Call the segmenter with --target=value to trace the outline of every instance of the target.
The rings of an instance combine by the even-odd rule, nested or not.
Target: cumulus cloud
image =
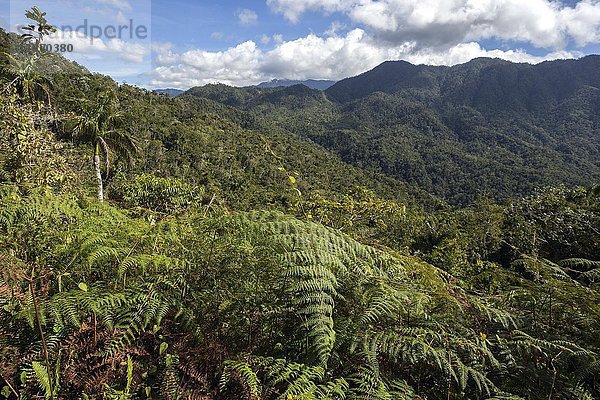
[[[324,79],[338,79],[342,76],[354,75],[369,69],[386,60],[399,58],[409,50],[409,44],[391,48],[380,47],[366,35],[363,29],[354,29],[344,36],[336,36],[323,38],[313,34],[303,38],[283,43],[263,55],[262,72],[267,75],[282,76],[292,79],[304,79],[318,73],[315,78]]]
[[[92,39],[81,32],[77,31],[70,31],[56,30],[58,31],[46,39],[45,43],[51,45],[59,45],[63,44],[72,45],[74,54],[83,54],[100,56],[109,54],[118,57],[122,60],[130,63],[141,64],[144,60],[146,56],[150,54],[150,49],[143,44],[126,42],[117,38],[108,40],[104,40],[97,38]]]
[[[173,65],[161,65],[154,70],[154,76],[153,85],[159,87],[165,85],[187,88],[198,85],[202,85],[210,83],[221,82],[233,85],[249,84],[260,80],[262,76],[261,65],[264,54],[253,41],[248,41],[225,51],[217,52],[212,52],[200,50],[190,50],[178,56],[179,62]]]
[[[236,11],[236,16],[238,19],[240,24],[242,25],[246,25],[246,26],[255,24],[258,20],[258,16],[255,11],[248,9],[241,9]]]
[[[438,48],[420,48],[415,41],[409,41],[391,46],[381,42],[362,29],[357,28],[344,35],[327,36],[323,37],[313,34],[295,40],[278,42],[272,50],[263,51],[252,41],[248,41],[220,52],[193,50],[178,54],[173,53],[172,47],[161,48],[157,53],[159,67],[155,69],[152,84],[156,87],[175,87],[184,88],[218,82],[236,86],[250,85],[275,78],[302,79],[328,79],[337,80],[364,72],[387,60],[404,60],[417,64],[444,65],[453,65],[466,62],[476,57],[490,57],[519,62],[536,63],[551,59],[574,58],[580,54],[563,51],[553,52],[541,57],[533,56],[522,50],[486,50],[476,42],[461,43],[444,49]],[[169,59],[174,61],[170,64],[163,61]]]
[[[346,9],[359,1],[337,0],[267,0],[267,5],[276,12],[283,14],[286,18],[292,22],[297,23],[302,15],[303,14],[308,11],[321,10],[328,12],[340,11]]]
[[[121,59],[127,62],[138,64],[144,63],[145,56],[149,54],[147,47],[141,44],[137,44],[124,41],[120,39],[112,39],[107,42],[106,46],[108,51],[114,53],[118,54]]]
[[[461,43],[446,50],[438,51],[418,51],[405,55],[403,59],[414,64],[439,65],[454,65],[461,64],[480,57],[496,58],[514,62],[536,64],[545,61],[560,59],[569,59],[578,57],[583,55],[577,52],[562,51],[552,52],[542,56],[536,56],[529,54],[523,50],[487,50],[481,47],[479,43],[475,42]]]
[[[273,49],[263,50],[252,40],[219,52],[193,50],[176,55],[171,48],[156,53],[159,66],[154,72],[154,85],[159,86],[174,86],[183,88],[217,82],[238,86],[249,85],[275,78],[302,79],[340,79],[364,72],[387,60],[405,60],[415,64],[452,65],[463,63],[478,57],[491,57],[517,62],[537,63],[548,60],[580,57],[582,53],[574,49],[600,41],[600,0],[582,0],[570,5],[553,0],[266,0],[269,8],[296,24],[306,12],[339,13],[347,16],[350,27],[335,21],[323,35],[312,34],[287,42],[281,35],[263,36],[260,41],[263,45],[273,43]],[[522,42],[547,50],[543,56],[535,56],[522,49],[486,49],[478,42],[493,37],[501,41]]]
[[[283,14],[291,22],[298,22],[302,15],[309,11],[321,11],[327,13],[339,12],[345,14],[353,21],[371,30],[382,39],[395,43],[413,41],[420,47],[442,46],[452,46],[468,41],[475,41],[488,38],[528,42],[541,48],[563,49],[571,39],[581,46],[597,41],[600,36],[600,0],[581,0],[573,6],[564,5],[556,1],[541,0],[329,0],[266,0],[273,11]]]
[[[564,9],[561,13],[561,25],[565,26],[567,34],[575,41],[578,46],[583,46],[587,44],[600,41],[600,2],[591,0],[578,3],[575,8]]]
[[[166,43],[154,42],[152,45],[152,49],[154,53],[154,61],[155,65],[160,66],[166,66],[173,65],[180,62],[180,55],[174,51],[174,45],[171,43]]]

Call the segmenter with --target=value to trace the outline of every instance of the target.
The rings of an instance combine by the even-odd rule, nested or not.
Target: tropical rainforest
[[[0,393],[2,399],[350,399],[475,399],[600,399],[600,168],[599,163],[600,59],[596,57],[532,65],[482,59],[454,67],[428,67],[392,62],[318,92],[301,85],[284,88],[231,88],[219,84],[193,89],[175,98],[117,82],[43,50],[41,43],[54,28],[36,7],[26,13],[32,22],[22,37],[0,31]]]
[[[310,139],[336,154],[344,161],[360,168],[375,170],[426,190],[454,205],[467,206],[483,195],[503,201],[532,193],[536,188],[564,184],[571,186],[596,184],[600,178],[600,148],[597,134],[600,124],[600,56],[589,56],[581,59],[547,62],[538,65],[516,64],[500,60],[478,59],[453,67],[414,66],[403,61],[387,62],[360,76],[343,80],[321,93],[303,86],[265,90],[254,88],[232,88],[216,85],[192,89],[186,94],[216,101],[248,111],[256,117]]]

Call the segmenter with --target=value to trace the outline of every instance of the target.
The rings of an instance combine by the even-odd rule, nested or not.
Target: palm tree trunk
[[[96,142],[95,147],[93,162],[97,180],[98,190],[98,200],[102,203],[104,198],[103,189],[103,183],[100,165],[99,146],[98,142],[97,144]]]

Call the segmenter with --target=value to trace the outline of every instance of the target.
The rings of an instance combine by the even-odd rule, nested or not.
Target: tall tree
[[[2,68],[3,75],[6,75],[9,81],[6,88],[14,87],[21,98],[29,102],[34,103],[37,101],[50,102],[50,89],[52,85],[52,81],[41,73],[37,67],[35,57],[31,56],[21,59],[11,55],[6,56],[10,60],[8,65]]]
[[[33,102],[40,101],[50,101],[50,88],[52,84],[51,80],[41,72],[47,59],[53,55],[43,50],[42,44],[46,36],[56,32],[56,28],[49,24],[46,18],[46,13],[34,6],[31,10],[26,11],[26,17],[32,21],[32,23],[22,28],[27,32],[21,35],[22,43],[14,55],[4,51],[2,54],[6,59],[7,63],[2,68],[2,72],[8,80],[8,84],[4,90],[5,91],[11,87],[15,87],[20,96],[27,101]]]
[[[130,134],[122,129],[122,114],[119,110],[118,100],[114,92],[109,91],[99,95],[95,101],[82,99],[78,101],[78,115],[74,117],[73,137],[77,140],[90,144],[93,149],[93,166],[97,180],[98,192],[97,197],[102,202],[104,198],[104,187],[101,166],[101,156],[104,160],[105,176],[108,176],[110,167],[111,153],[124,158],[131,164],[134,153],[138,151],[136,145]]]

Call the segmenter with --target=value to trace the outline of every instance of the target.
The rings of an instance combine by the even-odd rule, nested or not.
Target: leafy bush
[[[173,213],[201,203],[204,192],[203,188],[196,188],[189,185],[176,178],[162,178],[148,173],[134,176],[131,180],[122,183],[113,189],[113,196],[117,199],[121,200],[129,207],[140,207],[163,213]]]

